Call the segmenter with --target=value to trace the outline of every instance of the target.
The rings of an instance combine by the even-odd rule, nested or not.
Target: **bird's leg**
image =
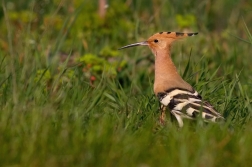
[[[160,117],[159,121],[160,119],[160,124],[163,125],[165,124],[166,118],[166,105],[165,107],[162,103],[160,106],[161,115],[160,113]]]

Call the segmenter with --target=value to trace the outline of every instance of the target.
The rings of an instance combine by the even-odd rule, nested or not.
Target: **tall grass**
[[[137,166],[141,167],[160,166],[248,166],[252,155],[251,105],[251,43],[250,18],[246,12],[243,16],[244,22],[237,15],[236,3],[227,1],[218,2],[218,9],[208,1],[185,3],[181,3],[177,1],[150,2],[140,1],[130,3],[131,17],[126,11],[124,17],[129,18],[134,26],[131,32],[118,32],[116,27],[109,32],[102,32],[110,35],[100,38],[101,34],[94,32],[93,38],[69,39],[74,22],[70,22],[71,18],[77,19],[82,8],[68,17],[60,31],[47,30],[42,33],[38,30],[32,30],[32,21],[28,22],[23,29],[18,30],[10,19],[6,1],[3,2],[5,25],[10,27],[2,30],[8,33],[8,37],[1,36],[1,41],[8,40],[8,47],[0,50],[0,102],[1,106],[0,117],[0,166]],[[153,93],[152,87],[154,75],[153,70],[153,56],[148,48],[142,47],[119,51],[120,61],[127,60],[127,65],[115,75],[106,70],[95,75],[96,79],[92,85],[88,74],[80,64],[73,66],[67,65],[72,52],[77,52],[81,55],[88,53],[98,54],[104,45],[108,45],[115,50],[120,46],[134,42],[141,41],[153,33],[165,30],[170,31],[182,31],[186,29],[192,31],[199,31],[199,35],[174,44],[172,54],[173,59],[180,73],[203,97],[214,105],[226,117],[226,122],[222,124],[204,124],[200,121],[185,121],[184,128],[178,128],[177,123],[168,116],[167,124],[162,127],[159,123],[159,104]],[[185,15],[189,13],[196,16],[196,21],[190,22],[187,28],[175,21],[177,15]],[[58,56],[59,50],[68,51],[68,57],[64,63],[51,62],[53,58]],[[226,21],[219,24],[220,15],[225,19],[235,20],[237,24]],[[45,54],[46,49],[51,44],[54,50],[49,54]],[[32,36],[41,40],[35,40],[36,46],[29,42]],[[243,10],[246,3],[240,3],[239,9]],[[48,13],[58,11],[50,6]],[[18,38],[17,33],[22,37]]]

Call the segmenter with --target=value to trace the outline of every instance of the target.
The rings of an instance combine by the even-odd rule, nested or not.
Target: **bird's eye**
[[[156,39],[153,41],[156,43],[158,43],[158,40]]]

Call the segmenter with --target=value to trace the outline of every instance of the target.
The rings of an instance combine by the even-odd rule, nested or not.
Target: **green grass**
[[[126,4],[122,1],[111,2],[107,18],[99,20],[96,15],[96,3],[91,3],[75,0],[77,7],[72,4],[62,3],[60,8],[56,1],[52,4],[43,3],[45,13],[33,21],[28,13],[32,11],[39,12],[39,7],[30,0],[27,6],[21,3],[12,6],[11,2],[3,1],[2,6],[5,11],[1,13],[0,56],[0,166],[12,167],[25,166],[132,166],[144,167],[159,166],[202,166],[206,167],[227,166],[248,166],[252,156],[251,103],[252,92],[250,88],[252,84],[251,47],[251,3],[230,1],[214,2],[202,1],[198,3],[191,1],[184,3],[176,1],[139,1]],[[168,117],[167,124],[162,127],[159,123],[159,105],[152,88],[154,76],[153,62],[154,58],[150,50],[146,47],[140,47],[117,51],[120,46],[144,40],[149,36],[160,31],[183,31],[187,29],[191,31],[198,31],[200,35],[177,42],[173,47],[172,57],[180,73],[207,101],[211,102],[226,119],[224,124],[203,124],[200,120],[193,122],[185,120],[185,126],[180,129],[177,124]],[[76,65],[68,67],[67,62],[61,63],[57,59],[61,51],[65,52],[69,59],[71,54],[83,57],[88,54],[97,55],[99,61],[105,66],[102,70],[96,70],[75,59]],[[54,26],[46,27],[45,18],[52,14]],[[125,63],[118,71],[114,61]],[[20,20],[15,20],[15,12],[22,16]],[[94,76],[96,80],[91,85],[90,76]],[[97,62],[92,62],[92,66],[101,67]],[[46,53],[48,46],[52,48],[50,54]],[[100,53],[106,47],[108,48],[106,53]],[[113,68],[107,69],[107,61]],[[77,10],[72,11],[73,6]]]

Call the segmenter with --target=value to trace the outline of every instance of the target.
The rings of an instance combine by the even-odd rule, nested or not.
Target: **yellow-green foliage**
[[[52,77],[50,71],[47,69],[41,69],[36,71],[36,75],[34,79],[34,82],[39,83],[47,83],[51,78]]]
[[[13,11],[9,12],[9,19],[12,21],[19,22],[23,24],[27,23],[34,22],[37,16],[36,15],[34,12],[26,10],[22,10],[24,11]]]
[[[108,46],[105,46],[100,52],[99,54],[103,57],[105,58],[114,57],[118,57],[119,56],[119,52],[116,50],[112,49]]]
[[[187,28],[196,26],[196,19],[194,15],[190,14],[183,15],[179,14],[177,15],[176,16],[176,21],[177,23],[180,28]]]
[[[90,72],[99,72],[99,73],[103,71],[105,72],[109,72],[112,75],[116,75],[117,73],[118,68],[123,68],[126,64],[126,62],[125,61],[121,61],[118,57],[119,56],[118,51],[115,51],[111,49],[108,47],[104,47],[100,52],[100,54],[99,55],[95,55],[90,53],[84,55],[80,57],[79,61],[83,63],[85,67],[86,67],[92,71]]]

